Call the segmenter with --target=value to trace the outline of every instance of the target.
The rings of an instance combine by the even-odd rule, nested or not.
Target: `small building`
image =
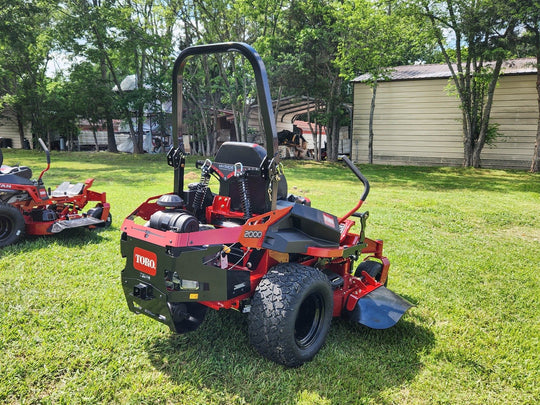
[[[457,96],[449,95],[448,86],[451,76],[447,64],[434,65],[397,66],[391,74],[389,80],[378,82],[373,128],[373,162],[377,164],[406,165],[460,166],[463,162],[463,144],[462,117]],[[482,167],[497,168],[529,169],[533,155],[539,114],[536,87],[536,63],[534,59],[517,59],[504,62],[501,76],[495,92],[490,121],[499,125],[498,129],[502,136],[498,137],[493,145],[485,145],[481,155]],[[353,79],[354,89],[352,151],[353,160],[362,163],[368,162],[368,151],[369,117],[372,94],[371,88],[365,83],[369,76],[363,75]]]
[[[0,113],[0,147],[4,148],[7,147],[20,149],[23,148],[20,137],[17,120],[15,116],[12,112],[8,107],[3,109]],[[30,147],[31,143],[31,138],[32,136],[29,124],[25,129],[25,138],[28,140],[27,147]]]

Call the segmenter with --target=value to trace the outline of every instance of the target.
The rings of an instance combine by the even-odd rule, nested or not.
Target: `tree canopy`
[[[81,0],[47,1],[0,0],[0,109],[9,106],[21,124],[21,142],[26,123],[32,123],[33,137],[76,136],[76,122],[81,118],[95,124],[106,124],[109,131],[109,150],[116,151],[111,120],[121,118],[128,124],[135,152],[142,152],[143,117],[150,112],[165,122],[163,106],[171,97],[171,69],[175,58],[182,49],[194,44],[233,41],[247,42],[258,50],[266,64],[274,100],[278,103],[284,96],[300,96],[310,98],[319,108],[304,118],[312,123],[315,139],[317,126],[325,125],[328,140],[327,151],[330,159],[336,159],[340,126],[349,123],[352,94],[349,81],[355,75],[370,72],[375,96],[377,80],[382,80],[392,66],[417,62],[444,61],[454,68],[454,86],[462,101],[465,165],[477,165],[482,147],[495,132],[489,123],[489,106],[503,58],[517,54],[538,55],[540,51],[533,39],[538,37],[538,1],[436,0],[185,0]],[[187,72],[194,85],[186,88],[186,103],[193,111],[186,121],[197,138],[200,153],[211,154],[215,148],[218,110],[231,110],[238,139],[246,140],[249,135],[245,118],[257,103],[252,78],[239,57],[228,55],[198,63]],[[59,53],[72,62],[61,71],[51,74],[50,60]],[[135,88],[124,90],[120,84],[127,75],[135,75]]]

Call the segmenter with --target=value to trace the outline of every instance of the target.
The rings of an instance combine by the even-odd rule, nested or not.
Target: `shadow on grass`
[[[325,344],[314,360],[298,368],[290,369],[276,364],[260,356],[250,345],[247,336],[247,317],[234,311],[210,311],[204,323],[197,331],[182,335],[172,335],[167,339],[155,339],[148,342],[147,352],[155,368],[169,375],[173,383],[183,386],[187,384],[203,392],[219,395],[224,393],[231,397],[240,398],[239,403],[295,403],[302,398],[331,399],[332,403],[342,403],[377,402],[382,392],[393,387],[398,387],[414,378],[422,368],[421,353],[429,352],[434,343],[434,336],[430,330],[405,318],[392,328],[385,330],[374,330],[342,320],[334,320]]]
[[[430,167],[398,166],[358,165],[359,168],[371,183],[380,183],[379,186],[399,187],[406,186],[423,190],[469,190],[533,192],[540,193],[540,178],[537,174],[533,174],[521,171],[465,168],[459,167]],[[339,163],[307,164],[298,163],[289,166],[286,175],[297,183],[303,180],[309,181],[315,178],[319,181],[326,181],[329,185],[333,181],[351,182],[351,186],[360,185],[354,176],[344,165]]]
[[[404,167],[376,166],[368,169],[374,180],[387,185],[395,185],[400,186],[408,184],[420,189],[429,190],[473,190],[519,192],[535,192],[540,193],[540,184],[538,175],[520,171],[447,167],[420,167],[408,166]]]
[[[104,238],[101,234],[102,231],[114,229],[114,226],[108,228],[84,229],[80,228],[68,229],[56,234],[39,236],[33,235],[24,235],[22,239],[17,243],[0,249],[0,257],[8,253],[17,254],[30,252],[48,247],[52,244],[59,246],[66,247],[81,248],[88,245],[99,244],[103,242]]]

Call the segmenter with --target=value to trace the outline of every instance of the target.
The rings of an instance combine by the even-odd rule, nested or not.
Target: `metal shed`
[[[389,80],[378,83],[374,121],[374,163],[398,165],[441,165],[460,166],[463,161],[463,151],[461,113],[457,96],[449,94],[448,87],[451,76],[447,65],[416,65],[395,67]],[[505,61],[495,94],[490,121],[499,125],[499,131],[504,135],[497,139],[493,145],[486,145],[481,156],[483,167],[500,168],[529,169],[533,153],[538,119],[538,109],[536,87],[536,67],[534,59],[518,59]],[[352,157],[356,162],[368,162],[368,127],[371,98],[371,88],[365,83],[370,77],[363,75],[353,79],[354,89]]]

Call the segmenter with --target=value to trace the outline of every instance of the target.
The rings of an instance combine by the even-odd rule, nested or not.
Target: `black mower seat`
[[[84,183],[80,183],[72,184],[68,182],[62,182],[51,194],[52,197],[66,197],[64,196],[71,197],[77,195],[82,194],[84,187]]]
[[[231,164],[239,162],[246,166],[259,167],[268,154],[262,146],[254,143],[238,142],[225,142],[220,147],[215,157],[216,162]]]
[[[26,179],[30,179],[32,176],[32,171],[29,167],[23,166],[12,166],[2,165],[0,168],[0,175],[9,174],[17,175],[18,176]]]
[[[257,168],[261,168],[267,156],[266,150],[260,145],[254,143],[238,142],[226,142],[221,145],[215,157],[214,165],[218,166],[222,165],[233,165],[239,162],[244,166]],[[248,176],[248,190],[251,202],[252,213],[259,214],[266,212],[269,206],[268,183],[268,179],[264,178],[261,172],[257,173],[250,172]],[[220,188],[219,195],[231,197],[231,207],[235,210],[240,210],[241,206],[240,186],[237,177],[231,177],[228,179],[220,179]],[[278,184],[278,199],[287,199],[287,183],[284,175],[282,175]]]

